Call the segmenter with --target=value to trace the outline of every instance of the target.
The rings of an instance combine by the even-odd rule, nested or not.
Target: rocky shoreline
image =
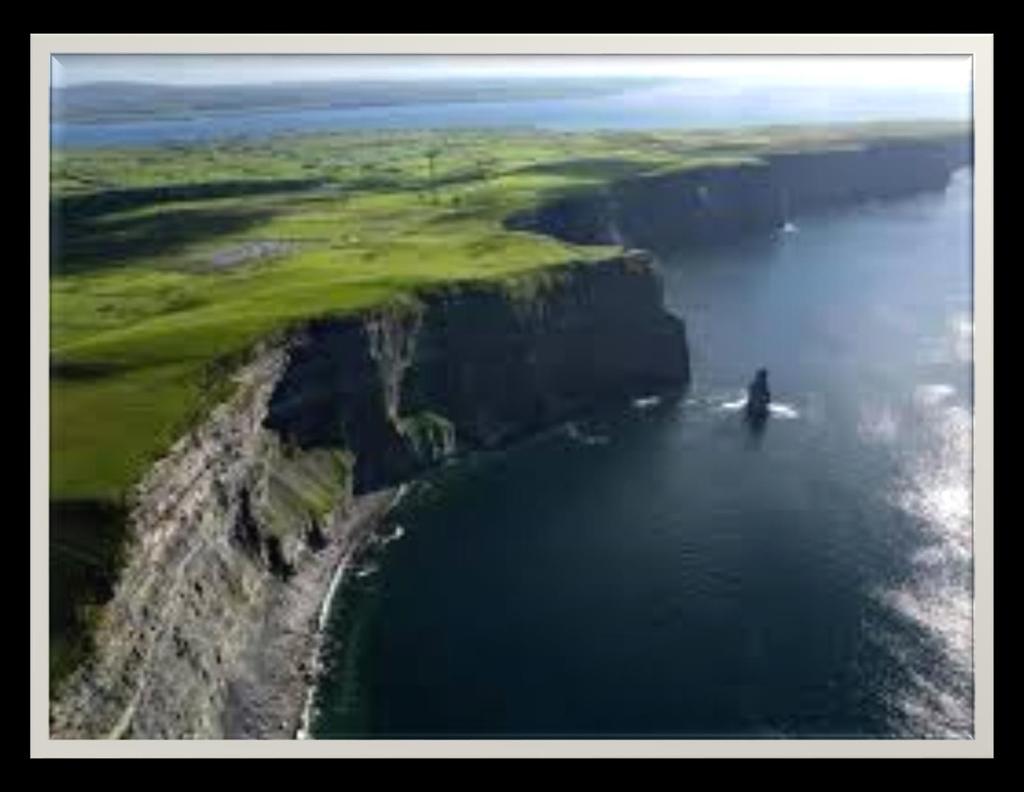
[[[377,531],[401,496],[401,488],[390,488],[355,498],[348,515],[338,518],[331,530],[329,544],[304,561],[299,572],[272,597],[258,642],[251,646],[242,664],[246,671],[233,684],[224,715],[226,736],[230,738],[250,738],[301,739],[309,736],[312,699],[320,671],[319,662],[327,616],[333,597],[351,566],[352,560]]]
[[[685,388],[690,373],[684,323],[664,309],[660,277],[652,256],[634,251],[593,263],[572,263],[513,282],[455,284],[361,314],[321,317],[266,342],[236,371],[234,395],[177,442],[133,490],[126,529],[131,537],[127,563],[96,632],[96,648],[89,661],[76,670],[51,700],[50,732],[56,738],[290,738],[308,733],[310,687],[315,684],[326,602],[349,562],[394,504],[404,484],[454,455],[504,445],[601,404]]]

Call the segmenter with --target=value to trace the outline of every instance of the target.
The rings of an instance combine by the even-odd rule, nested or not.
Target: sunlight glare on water
[[[664,260],[665,301],[686,320],[694,382],[678,404],[641,396],[619,414],[572,423],[505,451],[468,458],[419,484],[398,519],[407,532],[383,554],[377,574],[353,581],[334,607],[327,668],[318,692],[317,736],[654,736],[699,738],[860,737],[944,738],[973,734],[973,606],[970,171],[959,173],[945,192],[800,220],[800,232]],[[758,368],[768,369],[774,407],[763,430],[755,433],[743,418],[747,384]]]

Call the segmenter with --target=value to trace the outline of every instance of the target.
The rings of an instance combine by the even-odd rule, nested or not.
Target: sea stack
[[[762,423],[769,415],[770,393],[767,378],[767,370],[763,367],[756,372],[754,379],[748,387],[748,397],[746,407],[746,413],[749,420]]]

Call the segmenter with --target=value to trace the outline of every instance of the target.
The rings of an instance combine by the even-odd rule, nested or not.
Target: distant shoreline
[[[654,78],[588,79],[548,79],[507,80],[479,79],[421,81],[385,80],[334,81],[310,83],[215,85],[176,85],[128,82],[80,84],[52,89],[53,123],[91,124],[199,120],[222,116],[315,110],[350,110],[488,102],[509,102],[602,97],[663,84],[667,80]]]

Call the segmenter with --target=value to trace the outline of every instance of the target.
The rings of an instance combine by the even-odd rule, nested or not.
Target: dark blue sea
[[[641,400],[608,414],[567,424],[506,451],[470,456],[417,483],[339,589],[330,614],[324,674],[315,699],[313,730],[316,737],[703,737],[786,738],[964,737],[973,733],[971,452],[972,442],[972,347],[971,172],[963,169],[945,192],[798,219],[790,230],[713,250],[684,252],[663,261],[667,304],[688,323],[694,384],[679,401]],[[763,433],[752,432],[741,416],[745,386],[762,365],[768,369],[774,405]]]

